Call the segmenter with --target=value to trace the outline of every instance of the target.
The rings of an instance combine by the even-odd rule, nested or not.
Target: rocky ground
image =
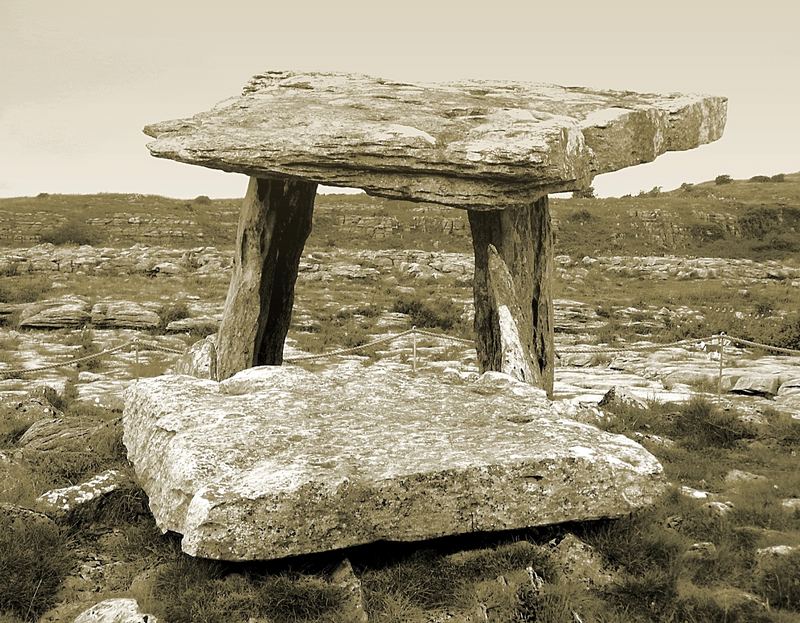
[[[47,244],[24,249],[11,249],[0,255],[0,272],[7,275],[5,287],[40,288],[36,301],[0,304],[0,318],[8,319],[0,334],[4,346],[0,370],[49,366],[93,350],[106,350],[138,339],[138,358],[132,346],[90,364],[75,377],[75,368],[59,368],[0,381],[0,394],[22,395],[29,383],[46,383],[62,391],[71,378],[80,398],[109,406],[119,405],[120,392],[132,378],[163,372],[188,343],[215,330],[222,311],[232,255],[211,246],[182,250],[136,245],[130,248],[58,247]],[[557,398],[574,402],[598,400],[611,386],[623,386],[644,399],[684,399],[699,389],[716,392],[719,357],[710,341],[685,348],[645,348],[663,341],[665,328],[687,320],[702,321],[705,308],[728,306],[735,319],[753,315],[745,302],[751,290],[773,286],[790,290],[800,289],[800,268],[775,262],[713,258],[643,257],[557,257],[556,271],[559,293],[576,297],[556,299],[556,333],[560,364],[556,387]],[[466,254],[429,251],[311,250],[301,261],[296,306],[289,343],[295,349],[306,347],[319,351],[381,337],[410,328],[416,319],[397,311],[400,297],[433,296],[454,304],[448,330],[431,323],[438,332],[468,336],[472,313],[471,292],[472,259]],[[728,344],[722,374],[722,392],[764,397],[775,408],[800,409],[794,381],[800,377],[799,359],[758,353]],[[666,290],[686,283],[709,288],[710,297],[695,308],[684,305],[623,305],[608,307],[578,299],[586,285],[606,282],[610,286],[641,287],[641,282],[653,280]],[[471,348],[458,349],[448,342],[426,339],[420,346],[421,365],[476,372]],[[597,344],[609,322],[635,331],[624,344]],[[407,362],[411,338],[389,344],[374,355]],[[745,300],[737,306],[732,298],[721,302],[713,296],[721,287]]]
[[[150,611],[166,621],[667,621],[797,621],[800,545],[800,481],[794,473],[799,439],[793,418],[800,418],[800,358],[726,342],[721,359],[716,342],[701,339],[723,329],[733,336],[767,339],[766,326],[783,336],[798,302],[800,267],[780,262],[676,257],[558,257],[556,264],[556,409],[562,414],[637,439],[663,462],[672,487],[664,503],[621,524],[574,526],[386,549],[383,560],[361,547],[340,556],[245,567],[187,561],[172,536],[159,536],[120,444],[121,393],[134,381],[170,371],[190,344],[215,331],[225,299],[231,253],[212,247],[177,249],[140,245],[118,248],[40,245],[0,251],[0,502],[7,503],[4,521],[67,535],[67,554],[52,575],[60,579],[43,602],[28,594],[29,605],[11,608],[8,620],[70,621],[98,601],[116,599],[75,620],[104,621],[97,611]],[[457,252],[340,249],[325,246],[308,249],[301,264],[288,357],[354,347],[417,326],[436,333],[470,338],[472,257]],[[478,377],[474,352],[463,344],[426,336],[417,339],[417,362],[413,362],[411,335],[340,358],[366,366],[377,360],[403,374],[464,382]],[[639,561],[619,552],[624,540],[645,551]],[[702,578],[713,567],[730,570],[731,578]],[[115,351],[66,367],[63,362],[120,347]],[[687,428],[687,413],[709,425],[701,431]],[[658,346],[688,337],[699,341],[686,346]],[[312,369],[332,365],[324,359],[299,365]],[[780,581],[756,580],[779,570]],[[658,609],[671,602],[673,620]],[[707,447],[697,444],[710,429]]]

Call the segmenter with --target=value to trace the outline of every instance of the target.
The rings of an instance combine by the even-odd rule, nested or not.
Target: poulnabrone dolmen
[[[160,528],[182,533],[184,551],[200,556],[236,560],[277,557],[339,548],[383,539],[413,540],[474,531],[498,530],[619,515],[650,502],[661,487],[661,466],[647,451],[628,439],[559,417],[544,396],[552,394],[554,365],[551,272],[553,248],[547,193],[587,189],[595,175],[650,161],[666,151],[690,149],[721,137],[726,117],[726,98],[696,95],[657,95],[517,82],[471,81],[434,84],[399,83],[360,75],[270,72],[253,77],[240,95],[194,117],[146,126],[154,156],[248,175],[250,179],[239,222],[233,274],[208,380],[178,374],[140,381],[126,393],[125,444]],[[319,184],[360,188],[373,195],[452,206],[468,211],[475,258],[474,292],[476,345],[482,376],[477,383],[458,385],[405,375],[385,364],[359,370],[353,361],[316,373],[281,365],[301,253],[311,227],[315,192]]]

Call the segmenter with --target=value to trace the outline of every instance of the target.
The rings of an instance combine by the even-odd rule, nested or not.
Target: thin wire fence
[[[702,338],[685,339],[667,343],[633,344],[620,347],[563,346],[558,348],[558,355],[590,354],[595,355],[652,352],[669,348],[680,348],[699,347],[719,353],[719,367],[717,383],[717,394],[719,399],[721,394],[726,348],[735,346],[754,348],[789,356],[800,356],[800,350],[774,346],[720,333]],[[373,340],[356,346],[315,354],[284,357],[284,363],[312,362],[323,359],[360,353],[382,344],[387,344],[410,336],[412,340],[412,367],[415,372],[418,367],[418,338],[422,337],[444,341],[474,348],[475,340],[419,329],[415,326],[410,329]],[[127,342],[92,354],[42,366],[26,368],[16,368],[0,370],[0,378],[18,377],[28,374],[68,367],[104,357],[127,350],[133,350],[138,376],[139,356],[141,351],[158,351],[182,356],[185,352],[154,343],[142,342],[138,337]]]

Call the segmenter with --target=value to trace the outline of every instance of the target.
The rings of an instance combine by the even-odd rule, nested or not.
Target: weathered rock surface
[[[736,393],[771,396],[776,394],[781,385],[780,378],[775,376],[761,375],[748,375],[740,376],[731,390],[731,392]]]
[[[647,403],[643,400],[630,392],[624,387],[615,386],[608,390],[598,403],[598,407],[606,407],[625,406],[643,409],[647,407]]]
[[[38,397],[31,397],[14,405],[14,416],[21,424],[25,424],[29,426],[42,419],[58,417],[62,415],[60,411],[54,407],[46,399]]]
[[[27,305],[23,309],[19,326],[23,328],[33,328],[44,329],[68,327],[79,327],[85,325],[90,320],[89,307],[89,301],[84,297],[70,295],[57,299],[53,299]]]
[[[364,597],[361,582],[355,573],[349,560],[346,557],[333,571],[330,579],[333,584],[343,589],[347,598],[344,601],[340,607],[340,611],[344,619],[352,623],[368,623],[369,619],[364,606]]]
[[[556,416],[541,391],[496,372],[474,385],[451,385],[432,376],[407,377],[404,367],[380,362],[368,367],[350,361],[315,374],[296,367],[270,366],[246,370],[221,383],[174,375],[141,380],[125,392],[124,443],[159,527],[183,534],[183,550],[195,556],[232,560],[265,559],[333,549],[385,539],[411,541],[458,533],[499,530],[619,515],[651,502],[661,489],[661,465],[635,441]]]
[[[101,601],[88,609],[75,618],[73,623],[157,623],[158,619],[152,615],[142,613],[136,600],[131,598],[115,598]]]
[[[217,367],[216,336],[211,335],[203,340],[198,341],[191,345],[187,350],[176,362],[174,366],[174,370],[176,374],[187,375],[203,379],[216,380],[217,376]]]
[[[110,302],[100,302],[94,305],[91,311],[92,322],[96,327],[109,328],[153,329],[159,327],[160,319],[157,313],[148,309],[141,304],[131,301],[112,301]]]
[[[564,576],[569,579],[583,584],[589,588],[606,586],[615,580],[615,573],[607,567],[599,553],[593,548],[579,539],[574,534],[568,533],[560,542],[552,544],[553,553]]]
[[[79,484],[45,492],[35,500],[36,509],[52,517],[66,517],[82,507],[96,502],[129,482],[129,478],[121,471],[114,469],[109,469]]]
[[[269,71],[251,78],[242,94],[190,119],[167,121],[146,126],[145,133],[156,139],[147,145],[154,156],[264,178],[300,178],[330,185],[362,188],[370,194],[477,209],[528,206],[532,200],[547,193],[587,187],[594,175],[649,161],[669,150],[686,150],[720,138],[726,119],[726,98],[695,95],[655,95],[519,82],[469,81],[435,84],[407,84],[358,75]]]
[[[102,423],[90,423],[82,419],[56,417],[38,420],[27,429],[17,442],[17,446],[27,451],[48,452],[56,451],[63,452],[81,452],[87,450],[87,444],[92,435],[103,427]]]
[[[28,248],[18,248],[0,251],[0,270],[6,264],[21,274],[90,274],[116,276],[130,274],[151,274],[153,266],[166,261],[180,265],[185,273],[228,279],[233,253],[213,247],[198,247],[186,251],[158,246],[135,245],[125,248],[93,247],[55,247],[49,243]],[[690,280],[723,280],[742,285],[772,282],[776,272],[787,275],[786,279],[800,281],[800,268],[773,260],[760,262],[737,258],[697,258],[673,256],[605,256],[577,258],[558,256],[554,271],[559,279],[569,282],[581,277],[580,270],[587,266],[609,278],[635,278],[659,281],[671,279]],[[474,269],[473,254],[399,249],[366,250],[336,249],[336,251],[317,251],[304,255],[299,265],[299,278],[306,280],[330,281],[338,278],[365,280],[398,273],[434,279],[450,276],[466,283],[471,280]],[[0,317],[28,307],[34,308],[38,303],[0,306]],[[559,331],[571,331],[569,315],[574,311],[566,306]],[[412,237],[415,229],[404,232],[404,240]],[[692,310],[677,308],[674,313],[687,314]],[[583,305],[572,300],[570,307]]]

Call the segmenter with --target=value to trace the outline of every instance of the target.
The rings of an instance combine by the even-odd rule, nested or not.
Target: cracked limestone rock
[[[21,328],[34,329],[78,328],[83,326],[89,322],[90,318],[89,308],[90,304],[88,298],[72,295],[56,299],[52,299],[27,305],[23,309],[19,325]]]
[[[77,509],[96,502],[130,482],[129,478],[119,470],[109,469],[79,484],[48,491],[39,496],[35,501],[36,509],[52,517],[67,517]]]
[[[91,311],[92,322],[94,326],[104,328],[153,329],[159,327],[160,321],[158,314],[133,301],[103,301],[95,304]]]
[[[157,623],[157,618],[152,615],[142,613],[136,600],[131,598],[115,598],[102,601],[89,608],[74,619],[74,623]]]
[[[314,373],[295,366],[249,368],[220,383],[176,374],[142,380],[125,390],[124,441],[138,480],[148,496],[151,510],[160,528],[183,534],[182,549],[191,555],[226,560],[270,559],[335,549],[382,540],[413,541],[461,533],[502,530],[623,515],[652,502],[663,485],[661,464],[648,452],[629,438],[556,416],[541,390],[496,372],[470,384],[452,384],[434,375],[411,376],[398,364],[378,362],[368,367],[352,360]]]
[[[546,193],[587,188],[595,175],[650,161],[666,151],[686,150],[719,139],[725,126],[727,101],[724,97],[676,94],[646,94],[537,83],[477,80],[431,84],[395,82],[363,75],[269,71],[252,77],[241,94],[193,117],[148,125],[143,131],[155,139],[147,145],[153,156],[264,178],[299,178],[327,185],[362,188],[369,194],[414,201],[426,201],[476,210],[526,206]]]

